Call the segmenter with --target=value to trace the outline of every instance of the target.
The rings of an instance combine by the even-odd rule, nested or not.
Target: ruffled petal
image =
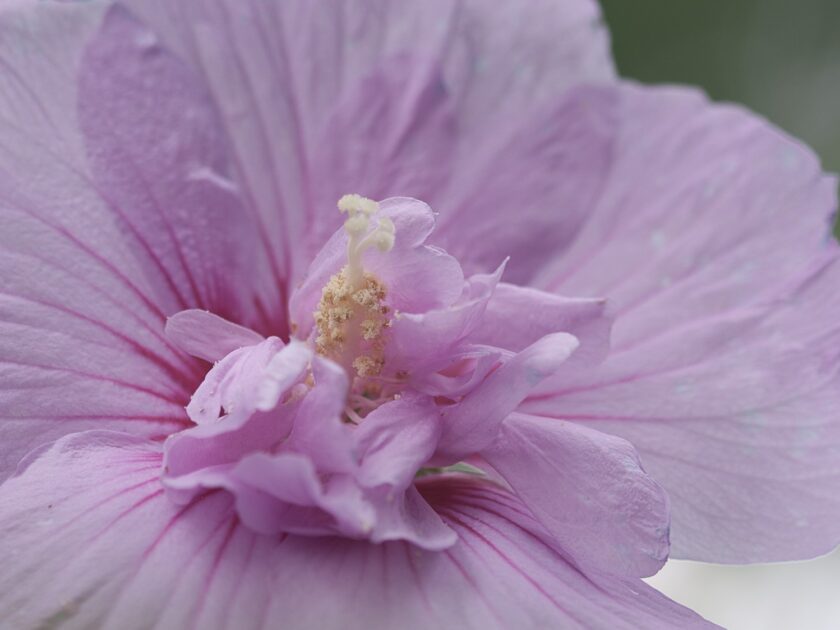
[[[4,561],[0,577],[0,617],[20,628],[62,624],[72,627],[164,628],[253,629],[268,627],[357,630],[394,627],[424,630],[432,623],[474,630],[521,628],[709,628],[713,627],[639,581],[583,574],[543,541],[539,527],[506,493],[490,484],[458,479],[438,479],[422,484],[423,495],[458,533],[458,545],[443,552],[423,552],[402,541],[376,545],[345,540],[256,535],[235,518],[230,499],[224,492],[210,493],[186,507],[175,506],[163,496],[156,476],[161,457],[155,445],[124,435],[90,433],[64,438],[0,489],[0,547]]]
[[[378,499],[375,503],[376,513],[376,526],[370,537],[371,542],[378,543],[393,541],[404,541],[426,551],[441,551],[450,548],[457,543],[457,535],[453,529],[449,527],[418,491],[416,487],[412,485],[396,499],[387,488],[380,488]]]
[[[600,88],[612,94],[621,119],[609,181],[575,239],[540,276],[540,285],[563,294],[609,296],[615,316],[610,357],[598,368],[578,370],[525,406],[524,411],[578,422],[629,439],[637,449],[648,472],[665,487],[672,501],[672,555],[699,560],[736,563],[800,559],[825,553],[840,542],[840,501],[835,490],[840,482],[840,446],[838,326],[840,319],[838,249],[830,235],[830,219],[836,207],[836,179],[824,175],[814,154],[760,120],[733,106],[713,106],[691,89]]]
[[[205,467],[231,464],[250,452],[268,449],[287,436],[292,427],[297,406],[278,404],[279,399],[304,378],[313,355],[310,349],[303,343],[294,341],[285,346],[274,337],[254,346],[237,350],[214,366],[196,392],[188,408],[190,415],[198,425],[171,436],[165,441],[166,478],[184,476]],[[329,391],[339,400],[342,392]]]
[[[273,336],[255,345],[238,349],[214,365],[192,397],[187,408],[188,415],[196,424],[207,425],[199,434],[206,435],[233,430],[242,424],[257,410],[267,411],[275,408],[280,397],[302,376],[312,356],[311,350],[303,343],[294,341],[287,345]]]
[[[462,398],[468,394],[484,380],[493,370],[497,369],[504,359],[510,359],[512,353],[495,348],[483,346],[465,346],[464,348],[449,355],[448,358],[451,364],[441,371],[431,373],[411,374],[408,381],[412,389],[430,396],[455,401]]]
[[[663,565],[669,554],[669,500],[663,489],[645,473],[631,444],[621,439],[571,423],[513,413],[503,423],[498,438],[481,456],[501,475],[562,548],[585,570],[593,569],[608,573],[645,577],[655,574]]]
[[[261,411],[269,411],[275,408],[287,392],[301,377],[305,372],[314,355],[312,349],[304,343],[297,340],[293,340],[278,353],[273,355],[265,366],[258,364],[254,366],[253,379],[252,383],[245,383],[245,390],[241,392],[242,398],[246,405],[253,401],[256,408]]]
[[[380,204],[383,216],[391,218],[396,226],[395,244],[393,250],[383,253],[372,247],[363,257],[365,268],[382,280],[388,290],[388,302],[397,310],[410,313],[417,313],[451,304],[460,296],[463,289],[464,277],[460,264],[455,258],[440,249],[423,244],[428,234],[425,229],[428,215],[434,217],[434,213],[424,202],[408,198],[390,198]]]
[[[312,359],[312,373],[315,386],[308,392],[297,410],[294,425],[286,443],[288,447],[297,452],[305,453],[320,470],[329,472],[352,473],[357,471],[359,458],[353,453],[349,445],[353,442],[353,433],[343,419],[349,385],[347,373],[337,364],[317,356]]]
[[[205,424],[216,422],[223,413],[224,403],[231,404],[229,395],[230,389],[228,382],[237,378],[241,370],[243,360],[254,352],[250,348],[241,348],[234,351],[213,366],[194,393],[187,408],[187,413],[191,421],[197,424]],[[223,397],[229,399],[224,401]]]
[[[411,395],[388,403],[370,413],[356,430],[355,441],[362,463],[359,479],[360,483],[370,487],[387,486],[392,490],[403,491],[409,486],[418,470],[429,460],[437,445],[441,430],[439,415],[434,405],[424,397]]]
[[[579,343],[575,337],[566,333],[554,333],[540,339],[506,361],[468,394],[463,400],[442,412],[443,430],[438,451],[440,459],[457,461],[466,456],[478,452],[493,442],[504,418],[518,406],[539,383],[556,372],[578,347]]]
[[[237,510],[245,524],[259,532],[270,533],[290,532],[311,535],[323,535],[336,534],[357,538],[367,537],[374,526],[374,510],[359,487],[349,477],[339,476],[323,479],[309,457],[294,452],[284,452],[279,454],[255,453],[247,456],[231,469],[230,480],[219,485],[233,491],[237,500]],[[251,517],[256,511],[265,519],[258,524]]]
[[[470,342],[497,346],[516,352],[521,350],[543,336],[558,331],[567,332],[577,337],[581,344],[575,355],[575,362],[584,361],[594,364],[600,362],[608,354],[612,319],[607,311],[607,300],[595,298],[568,298],[526,287],[500,282],[495,288],[486,309],[477,326],[470,334]]]
[[[167,337],[182,350],[190,355],[211,362],[219,361],[237,349],[258,344],[265,338],[248,328],[238,325],[210,312],[197,309],[192,309],[179,312],[167,319],[165,330]]]
[[[474,329],[481,324],[487,306],[506,265],[501,264],[493,274],[477,274],[467,280],[460,299],[444,308],[430,310],[424,313],[397,313],[388,332],[389,338],[386,350],[386,362],[391,370],[413,372],[430,367],[446,367],[439,363],[450,359],[457,345],[469,337]],[[553,329],[543,334],[559,330]],[[544,335],[538,335],[534,340]]]
[[[211,101],[186,66],[154,45],[154,35],[134,24],[120,12],[105,12],[101,3],[14,3],[0,10],[0,39],[6,42],[0,55],[0,115],[4,126],[0,162],[0,268],[0,370],[2,374],[0,479],[7,475],[26,451],[74,430],[106,427],[160,437],[185,426],[184,406],[203,375],[204,366],[181,353],[162,333],[166,317],[186,308],[199,306],[246,319],[250,308],[227,280],[233,275],[247,278],[248,222],[226,176],[225,145]]]

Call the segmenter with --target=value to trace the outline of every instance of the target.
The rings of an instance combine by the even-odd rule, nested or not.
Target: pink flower
[[[638,87],[615,80],[596,6],[584,0],[522,0],[497,6],[475,0],[306,2],[136,0],[120,4],[14,1],[0,11],[0,200],[0,395],[3,483],[0,487],[0,617],[17,627],[382,628],[706,627],[710,625],[642,583],[672,555],[721,563],[811,558],[838,544],[840,470],[838,261],[829,226],[836,189],[809,151],[738,108],[712,105],[688,89]]]

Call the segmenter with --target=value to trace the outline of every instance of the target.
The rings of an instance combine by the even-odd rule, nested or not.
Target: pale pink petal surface
[[[496,441],[482,456],[504,479],[554,537],[580,565],[610,572],[646,576],[656,573],[668,557],[669,503],[664,490],[645,473],[631,444],[621,439],[569,422],[547,422],[541,418],[512,413],[505,421]]]
[[[370,98],[371,110],[381,108],[393,123],[386,136],[399,142],[386,145],[396,150],[389,181],[376,181],[382,188],[359,190],[373,199],[406,194],[423,199],[441,211],[449,208],[447,186],[401,188],[405,183],[430,184],[439,181],[439,155],[418,132],[430,132],[429,121],[419,126],[417,116],[432,98],[433,110],[453,108],[457,164],[466,166],[477,147],[494,142],[485,130],[511,130],[543,103],[552,102],[577,82],[611,80],[615,74],[597,4],[589,0],[518,0],[488,9],[485,0],[433,0],[411,4],[398,0],[367,0],[311,2],[300,0],[277,3],[190,0],[173,4],[166,0],[130,0],[126,3],[157,32],[163,42],[202,74],[220,106],[238,165],[238,179],[261,223],[279,280],[298,280],[323,241],[340,223],[329,213],[335,200],[315,194],[321,189],[356,192],[357,187],[374,182],[341,177],[359,174],[348,163],[381,162],[383,144],[372,144],[355,130],[334,122],[358,112],[360,81],[384,81],[388,87]],[[325,141],[347,162],[313,170],[324,162],[315,159]],[[417,74],[409,79],[393,75],[406,54]],[[439,114],[433,114],[431,131],[438,138]],[[457,188],[460,177],[452,176],[450,184]],[[407,83],[408,90],[394,91],[397,86]],[[325,138],[328,124],[336,132]],[[314,234],[308,248],[300,246]]]
[[[212,362],[220,360],[233,351],[246,346],[254,345],[263,340],[262,336],[245,327],[232,323],[210,312],[197,309],[193,309],[178,312],[166,320],[165,335],[182,350],[192,356]]]
[[[22,2],[3,7],[0,17],[0,38],[7,42],[0,54],[4,70],[0,84],[0,115],[5,122],[0,157],[0,266],[0,355],[2,362],[0,475],[6,477],[26,451],[69,432],[106,426],[154,437],[188,426],[183,407],[203,375],[201,366],[174,346],[162,333],[166,317],[186,308],[199,306],[248,321],[249,306],[236,296],[240,286],[228,279],[247,271],[248,230],[241,220],[241,206],[224,179],[227,160],[215,113],[202,88],[158,50],[148,59],[146,42],[136,33],[116,52],[111,37],[84,51],[103,21],[101,5],[33,4]],[[102,74],[101,55],[111,55],[121,69],[119,94],[110,93],[110,80],[98,84],[90,74]],[[165,105],[136,95],[152,84],[169,95]],[[117,124],[120,134],[137,134],[118,146],[106,124]],[[123,16],[113,14],[113,36],[125,40]],[[91,103],[108,110],[107,121],[95,119]]]
[[[830,234],[830,221],[836,209],[836,179],[823,175],[814,154],[735,106],[712,106],[690,89],[624,87],[605,90],[621,124],[614,129],[614,158],[609,181],[574,241],[538,279],[540,287],[572,295],[609,296],[615,316],[610,357],[598,368],[580,371],[525,407],[535,413],[573,421],[625,437],[636,446],[647,469],[671,496],[673,553],[678,557],[725,562],[782,560],[816,556],[838,545],[840,505],[833,490],[840,479],[840,425],[836,412],[840,399],[837,352],[838,306],[832,287],[838,286],[837,247]]]

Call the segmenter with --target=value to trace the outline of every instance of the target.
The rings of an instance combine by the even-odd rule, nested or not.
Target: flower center
[[[353,194],[342,197],[338,203],[339,211],[349,214],[343,226],[348,236],[347,263],[340,272],[332,276],[324,288],[314,317],[317,331],[315,342],[317,352],[341,365],[354,377],[351,398],[359,398],[360,409],[351,399],[349,410],[359,410],[348,414],[354,421],[364,416],[366,407],[377,406],[374,401],[383,397],[382,385],[372,380],[381,375],[384,364],[384,354],[387,332],[390,325],[389,308],[384,302],[388,292],[383,282],[364,269],[361,256],[373,246],[385,253],[393,248],[395,237],[395,226],[389,218],[379,216],[379,205],[375,201]]]

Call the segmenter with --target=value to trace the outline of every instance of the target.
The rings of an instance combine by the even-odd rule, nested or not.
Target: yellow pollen
[[[387,292],[381,281],[362,267],[362,253],[374,246],[385,253],[394,246],[395,226],[388,217],[376,217],[379,210],[378,203],[357,195],[346,195],[337,202],[339,210],[349,215],[344,226],[348,236],[347,263],[340,272],[332,277],[324,288],[317,310],[314,315],[317,330],[316,351],[355,371],[357,377],[378,376],[383,369],[386,329],[390,326],[389,309],[385,303]],[[371,230],[371,219],[377,222]]]

